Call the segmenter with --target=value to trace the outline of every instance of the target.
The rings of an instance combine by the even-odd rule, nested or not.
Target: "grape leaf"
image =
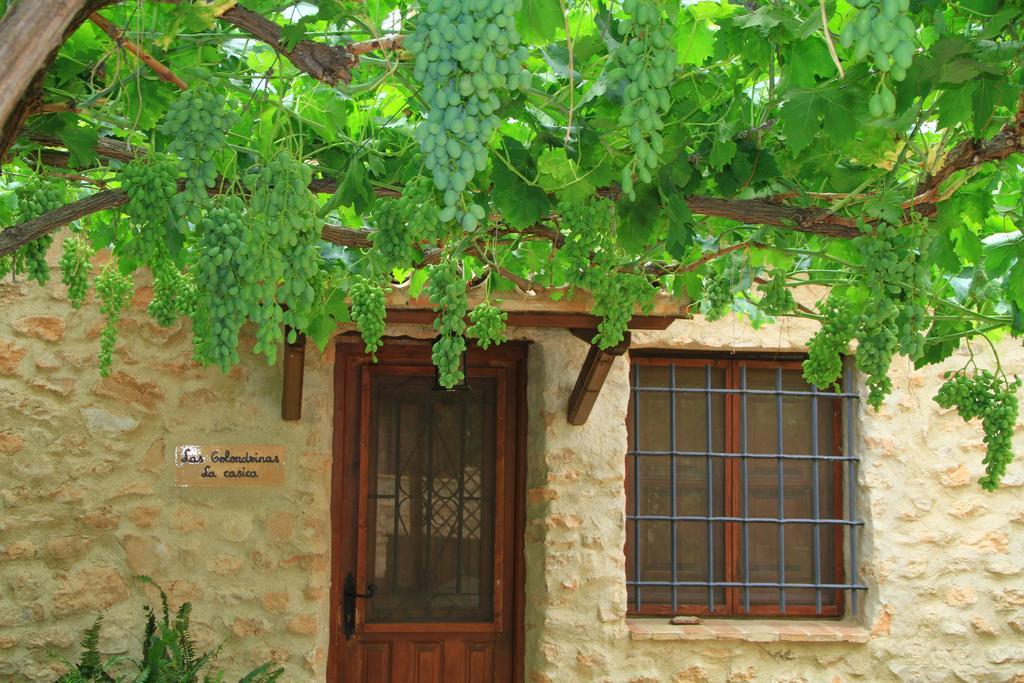
[[[527,184],[501,161],[496,161],[492,173],[493,185],[492,198],[496,206],[501,212],[507,224],[515,229],[524,229],[534,224],[552,208],[546,193],[538,187]]]
[[[677,62],[682,65],[688,64],[698,66],[703,65],[714,53],[714,46],[715,32],[709,28],[706,21],[696,19],[688,12],[683,12],[677,22],[675,35],[676,43]]]
[[[553,40],[556,34],[556,30],[564,24],[561,8],[558,0],[524,0],[522,7],[516,15],[516,28],[526,42],[543,43]]]

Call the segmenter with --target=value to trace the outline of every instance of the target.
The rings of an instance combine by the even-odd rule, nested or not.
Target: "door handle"
[[[372,599],[377,589],[375,585],[371,584],[367,586],[367,593],[357,593],[355,579],[352,573],[348,572],[344,581],[342,610],[343,612],[343,631],[344,635],[347,640],[352,638],[355,632],[356,612],[356,599]]]

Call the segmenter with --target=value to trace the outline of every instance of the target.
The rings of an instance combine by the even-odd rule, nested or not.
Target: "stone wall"
[[[849,642],[805,642],[836,639],[822,634],[775,634],[764,628],[722,629],[725,633],[700,640],[676,640],[669,627],[639,641],[637,623],[626,620],[624,458],[626,431],[623,418],[629,398],[628,364],[616,362],[588,424],[574,428],[565,422],[565,399],[587,348],[563,332],[543,332],[531,350],[529,473],[527,544],[527,670],[530,683],[571,681],[657,682],[1024,681],[1024,498],[1024,462],[1016,462],[998,493],[984,493],[975,482],[983,472],[981,430],[932,402],[945,370],[933,367],[918,372],[903,358],[891,370],[895,391],[878,414],[867,407],[860,412],[858,499],[866,527],[861,534],[860,573],[869,586],[860,616],[847,618]],[[636,347],[800,351],[814,329],[794,321],[753,330],[739,320],[715,323],[678,321],[666,333],[633,333]],[[1001,347],[1004,369],[1024,375],[1024,350],[1009,339]],[[966,351],[956,354],[944,367],[960,368],[968,358]]]
[[[285,665],[289,682],[323,680],[328,648],[332,355],[308,352],[303,419],[293,424],[280,420],[280,371],[250,353],[252,339],[243,341],[242,364],[227,375],[192,363],[188,328],[161,329],[147,320],[145,286],[124,322],[113,375],[100,380],[95,359],[102,320],[92,304],[73,312],[59,286],[0,283],[0,680],[50,681],[61,667],[47,652],[74,656],[81,632],[105,609],[103,649],[111,654],[137,651],[143,600],[154,595],[132,576],[147,573],[167,589],[173,604],[192,599],[201,648],[226,642],[218,664],[236,676],[268,658]],[[867,642],[748,642],[724,637],[699,641],[641,640],[625,617],[623,417],[629,394],[627,361],[618,360],[586,426],[573,428],[565,422],[565,405],[587,347],[563,330],[517,330],[513,336],[531,338],[526,549],[526,670],[530,683],[574,681],[1024,681],[1024,527],[1024,462],[1012,466],[1005,487],[990,495],[977,488],[982,452],[979,428],[932,403],[942,369],[912,372],[904,360],[893,368],[895,392],[880,413],[861,413],[859,499],[865,520],[861,571],[870,586],[860,623]],[[240,491],[175,489],[170,456],[175,443],[216,441],[288,445],[287,484],[281,488]],[[664,333],[635,333],[639,347],[800,350],[813,330],[798,322],[752,330],[739,321],[680,321]],[[1016,342],[1006,341],[1003,364],[1024,375],[1024,353]],[[397,332],[430,336],[430,330],[402,329]],[[963,353],[950,360],[949,368],[964,363]]]
[[[75,657],[81,633],[102,609],[106,611],[101,644],[105,653],[139,654],[145,600],[156,596],[132,576],[148,575],[167,590],[173,607],[188,599],[194,603],[193,625],[202,650],[226,643],[217,664],[236,676],[267,659],[285,664],[290,681],[322,680],[327,654],[330,543],[329,502],[331,459],[332,365],[329,358],[309,353],[303,421],[286,423],[280,419],[281,371],[246,351],[229,376],[191,361],[190,332],[179,325],[164,330],[148,320],[144,310],[149,289],[143,288],[123,323],[111,377],[99,378],[96,356],[102,319],[92,302],[75,312],[66,301],[63,285],[0,284],[0,648],[0,680],[52,681],[60,666],[48,653]],[[174,488],[172,458],[175,443],[213,442],[287,444],[286,486],[278,488],[236,490]]]

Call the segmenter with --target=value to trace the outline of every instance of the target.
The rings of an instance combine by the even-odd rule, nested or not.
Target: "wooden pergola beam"
[[[542,312],[508,311],[507,327],[552,327],[574,329],[596,329],[602,318],[585,313],[573,312]],[[387,324],[432,325],[438,313],[430,309],[389,309],[386,318]],[[683,317],[679,315],[637,315],[632,318],[629,324],[629,329],[644,330],[664,330],[675,321]],[[591,338],[597,333],[593,331]]]
[[[629,348],[631,341],[630,332],[626,332],[622,341],[617,346],[607,349],[601,349],[590,341],[596,335],[596,329],[574,329],[571,333],[591,345],[568,402],[567,417],[569,423],[576,426],[585,424],[591,413],[616,357],[623,355]]]
[[[306,345],[306,335],[297,332],[295,342],[287,341],[288,331],[286,327],[286,339],[284,347],[283,368],[282,413],[282,419],[289,421],[295,421],[301,418],[304,376],[304,364]]]

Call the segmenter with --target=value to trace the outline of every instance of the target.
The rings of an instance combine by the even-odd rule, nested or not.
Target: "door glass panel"
[[[432,375],[376,377],[371,389],[366,570],[367,583],[377,585],[377,594],[366,602],[366,622],[484,622],[493,620],[496,433],[496,379],[473,377],[470,389],[448,392],[435,390]]]

